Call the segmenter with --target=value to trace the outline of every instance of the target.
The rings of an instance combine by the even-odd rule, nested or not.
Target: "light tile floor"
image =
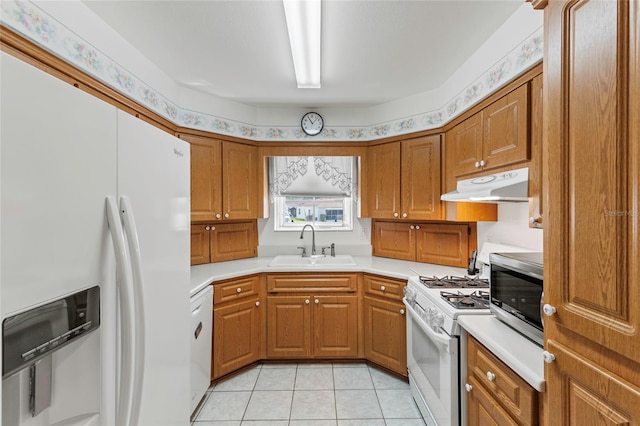
[[[210,388],[192,426],[425,426],[418,409],[411,395],[407,382],[365,363],[332,363],[312,364],[302,363],[298,364],[269,364],[259,365],[221,382]]]

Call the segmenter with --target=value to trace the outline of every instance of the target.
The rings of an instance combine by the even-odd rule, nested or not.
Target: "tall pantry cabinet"
[[[578,425],[591,424],[640,424],[640,146],[640,0],[621,1],[549,1],[545,8],[544,105],[544,136],[543,141],[544,185],[548,192],[544,203],[545,231],[544,249],[545,257],[545,375],[547,386],[545,409],[546,424]],[[545,2],[533,2],[545,7]]]

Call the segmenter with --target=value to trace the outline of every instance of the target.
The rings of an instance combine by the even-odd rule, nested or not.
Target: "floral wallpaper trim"
[[[258,126],[181,108],[119,64],[32,3],[25,0],[12,1],[2,0],[0,12],[0,22],[20,34],[128,97],[179,126],[254,140],[271,140],[292,141],[301,140],[334,141],[372,140],[440,127],[463,112],[512,79],[543,59],[543,32],[541,28],[530,36],[439,109],[368,126],[343,127],[325,127],[319,135],[312,137],[306,135],[296,126]]]

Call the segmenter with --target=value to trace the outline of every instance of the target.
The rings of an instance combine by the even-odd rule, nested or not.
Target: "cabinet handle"
[[[414,225],[410,225],[410,229],[413,230],[415,229],[415,226]]]
[[[489,371],[486,374],[487,379],[492,382],[494,381],[496,377],[495,374]]]
[[[543,311],[546,316],[553,316],[556,312],[557,311],[555,307],[549,304],[544,304],[543,307]]]
[[[385,289],[387,288],[383,285],[384,286],[380,286],[380,290],[383,291],[387,290]]]
[[[317,299],[315,299],[314,303],[317,304],[319,304],[319,300]]]
[[[478,162],[475,162],[475,167],[478,168],[480,167],[480,162],[476,161]]]
[[[486,165],[486,164],[485,160],[481,160],[480,162],[480,166],[482,167]]]
[[[407,213],[403,213],[402,216],[403,218],[407,218],[408,214]]]
[[[403,309],[401,309],[400,312],[401,315],[404,315],[405,314],[405,310]]]
[[[533,217],[533,216],[529,218],[529,222],[530,224],[534,224],[538,223],[538,224],[542,223],[542,218],[541,216]]]
[[[305,304],[309,304],[310,302],[309,298],[308,300],[307,298],[305,301]]]
[[[397,218],[399,215],[396,211],[395,213],[394,211],[393,216]]]
[[[555,361],[555,355],[547,351],[543,351],[543,357],[545,362],[550,364],[551,363]]]
[[[473,388],[469,383],[466,383],[465,385],[465,389],[467,392],[471,392]]]
[[[220,213],[218,213],[215,215],[216,219],[220,219],[221,217]]]
[[[236,293],[241,293],[241,291],[242,291],[240,287],[238,287],[236,291],[238,292]]]
[[[230,217],[229,213],[225,213],[224,216],[225,218],[229,218]]]
[[[208,227],[207,225],[205,228],[206,231],[209,231],[210,229],[209,225]]]
[[[416,230],[418,230],[420,229],[420,225],[416,225],[415,229],[416,227]]]
[[[215,229],[215,226],[211,226],[210,229],[211,231],[215,231],[216,227]]]
[[[260,301],[256,301],[255,306],[258,307],[260,306]]]

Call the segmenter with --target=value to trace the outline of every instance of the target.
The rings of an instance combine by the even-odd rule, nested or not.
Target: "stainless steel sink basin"
[[[307,257],[302,257],[299,255],[277,255],[269,264],[270,267],[302,267],[309,266],[307,267],[332,265],[339,266],[354,266],[356,264],[351,255],[336,255],[335,257],[319,255]]]

